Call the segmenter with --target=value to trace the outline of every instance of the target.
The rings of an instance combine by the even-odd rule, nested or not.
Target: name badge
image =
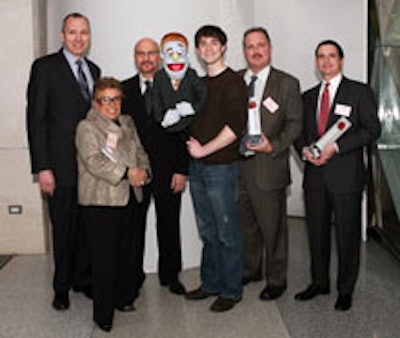
[[[118,136],[114,133],[108,133],[106,143],[106,147],[107,147],[111,149],[116,149]]]
[[[270,97],[267,97],[263,102],[264,107],[267,108],[270,113],[274,113],[279,109],[279,105]]]
[[[352,107],[347,105],[340,104],[336,104],[334,113],[337,115],[343,116],[345,117],[349,117],[351,113],[352,109]]]

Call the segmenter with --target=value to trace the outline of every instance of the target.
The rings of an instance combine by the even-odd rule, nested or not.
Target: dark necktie
[[[249,98],[250,98],[254,97],[255,89],[255,81],[257,80],[257,76],[256,75],[252,75],[251,78],[250,83],[248,85],[248,92]]]
[[[329,83],[326,83],[324,89],[321,100],[320,105],[320,110],[318,118],[317,125],[318,136],[322,136],[325,132],[330,112],[330,107],[329,88]]]
[[[82,62],[81,60],[77,60],[76,63],[78,67],[78,69],[77,76],[78,74],[77,80],[80,87],[80,90],[86,102],[90,105],[90,94],[88,85],[87,80],[82,68]]]
[[[148,115],[151,115],[151,110],[152,103],[151,105],[152,87],[152,82],[149,80],[145,80],[145,87],[144,97],[146,109]]]

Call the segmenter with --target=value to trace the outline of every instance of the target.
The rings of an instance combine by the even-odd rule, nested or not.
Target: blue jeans
[[[201,269],[201,286],[204,291],[217,292],[222,296],[236,299],[240,299],[242,295],[242,276],[243,266],[241,233],[239,228],[237,204],[238,194],[238,163],[215,165],[204,164],[198,161],[191,161],[189,169],[190,189],[194,205],[197,224],[200,236],[203,242]]]

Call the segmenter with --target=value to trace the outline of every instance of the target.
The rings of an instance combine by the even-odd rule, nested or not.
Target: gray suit
[[[274,286],[286,287],[287,271],[287,230],[286,207],[286,188],[291,183],[289,163],[289,148],[292,143],[300,134],[302,127],[302,104],[298,80],[284,72],[271,68],[264,90],[261,105],[261,118],[262,130],[273,146],[273,153],[267,154],[258,152],[253,156],[246,159],[241,165],[239,187],[239,207],[243,234],[244,256],[244,277],[255,278],[261,278],[263,253],[265,247],[265,273],[267,284]],[[270,96],[278,105],[278,109],[272,113],[262,102]],[[244,75],[244,70],[239,74]]]

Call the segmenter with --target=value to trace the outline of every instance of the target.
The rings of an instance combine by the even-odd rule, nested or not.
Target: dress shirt
[[[63,53],[66,58],[67,61],[74,74],[74,75],[78,82],[78,66],[75,62],[79,59],[73,55],[65,48],[63,48]],[[93,92],[94,81],[93,79],[88,65],[84,57],[80,59],[82,63],[81,62],[82,69],[87,81],[90,93],[91,95]]]
[[[153,84],[153,78],[147,78],[143,77],[140,73],[139,75],[139,78],[141,94],[144,95],[145,92],[147,87],[146,88],[146,83],[144,82],[149,81]]]
[[[256,101],[257,105],[257,107],[260,107],[261,100],[262,100],[265,87],[266,83],[268,79],[271,67],[272,66],[268,65],[259,72],[255,74],[249,69],[248,68],[244,75],[244,79],[246,83],[246,85],[249,85],[252,77],[253,75],[257,76],[257,79],[254,84],[254,97]]]
[[[322,97],[326,82],[330,82],[328,83],[330,84],[328,88],[329,92],[330,106],[331,107],[336,94],[337,90],[342,79],[342,74],[340,73],[328,81],[322,81],[321,83],[319,92],[317,110],[316,115],[317,121],[318,119],[321,102]]]

